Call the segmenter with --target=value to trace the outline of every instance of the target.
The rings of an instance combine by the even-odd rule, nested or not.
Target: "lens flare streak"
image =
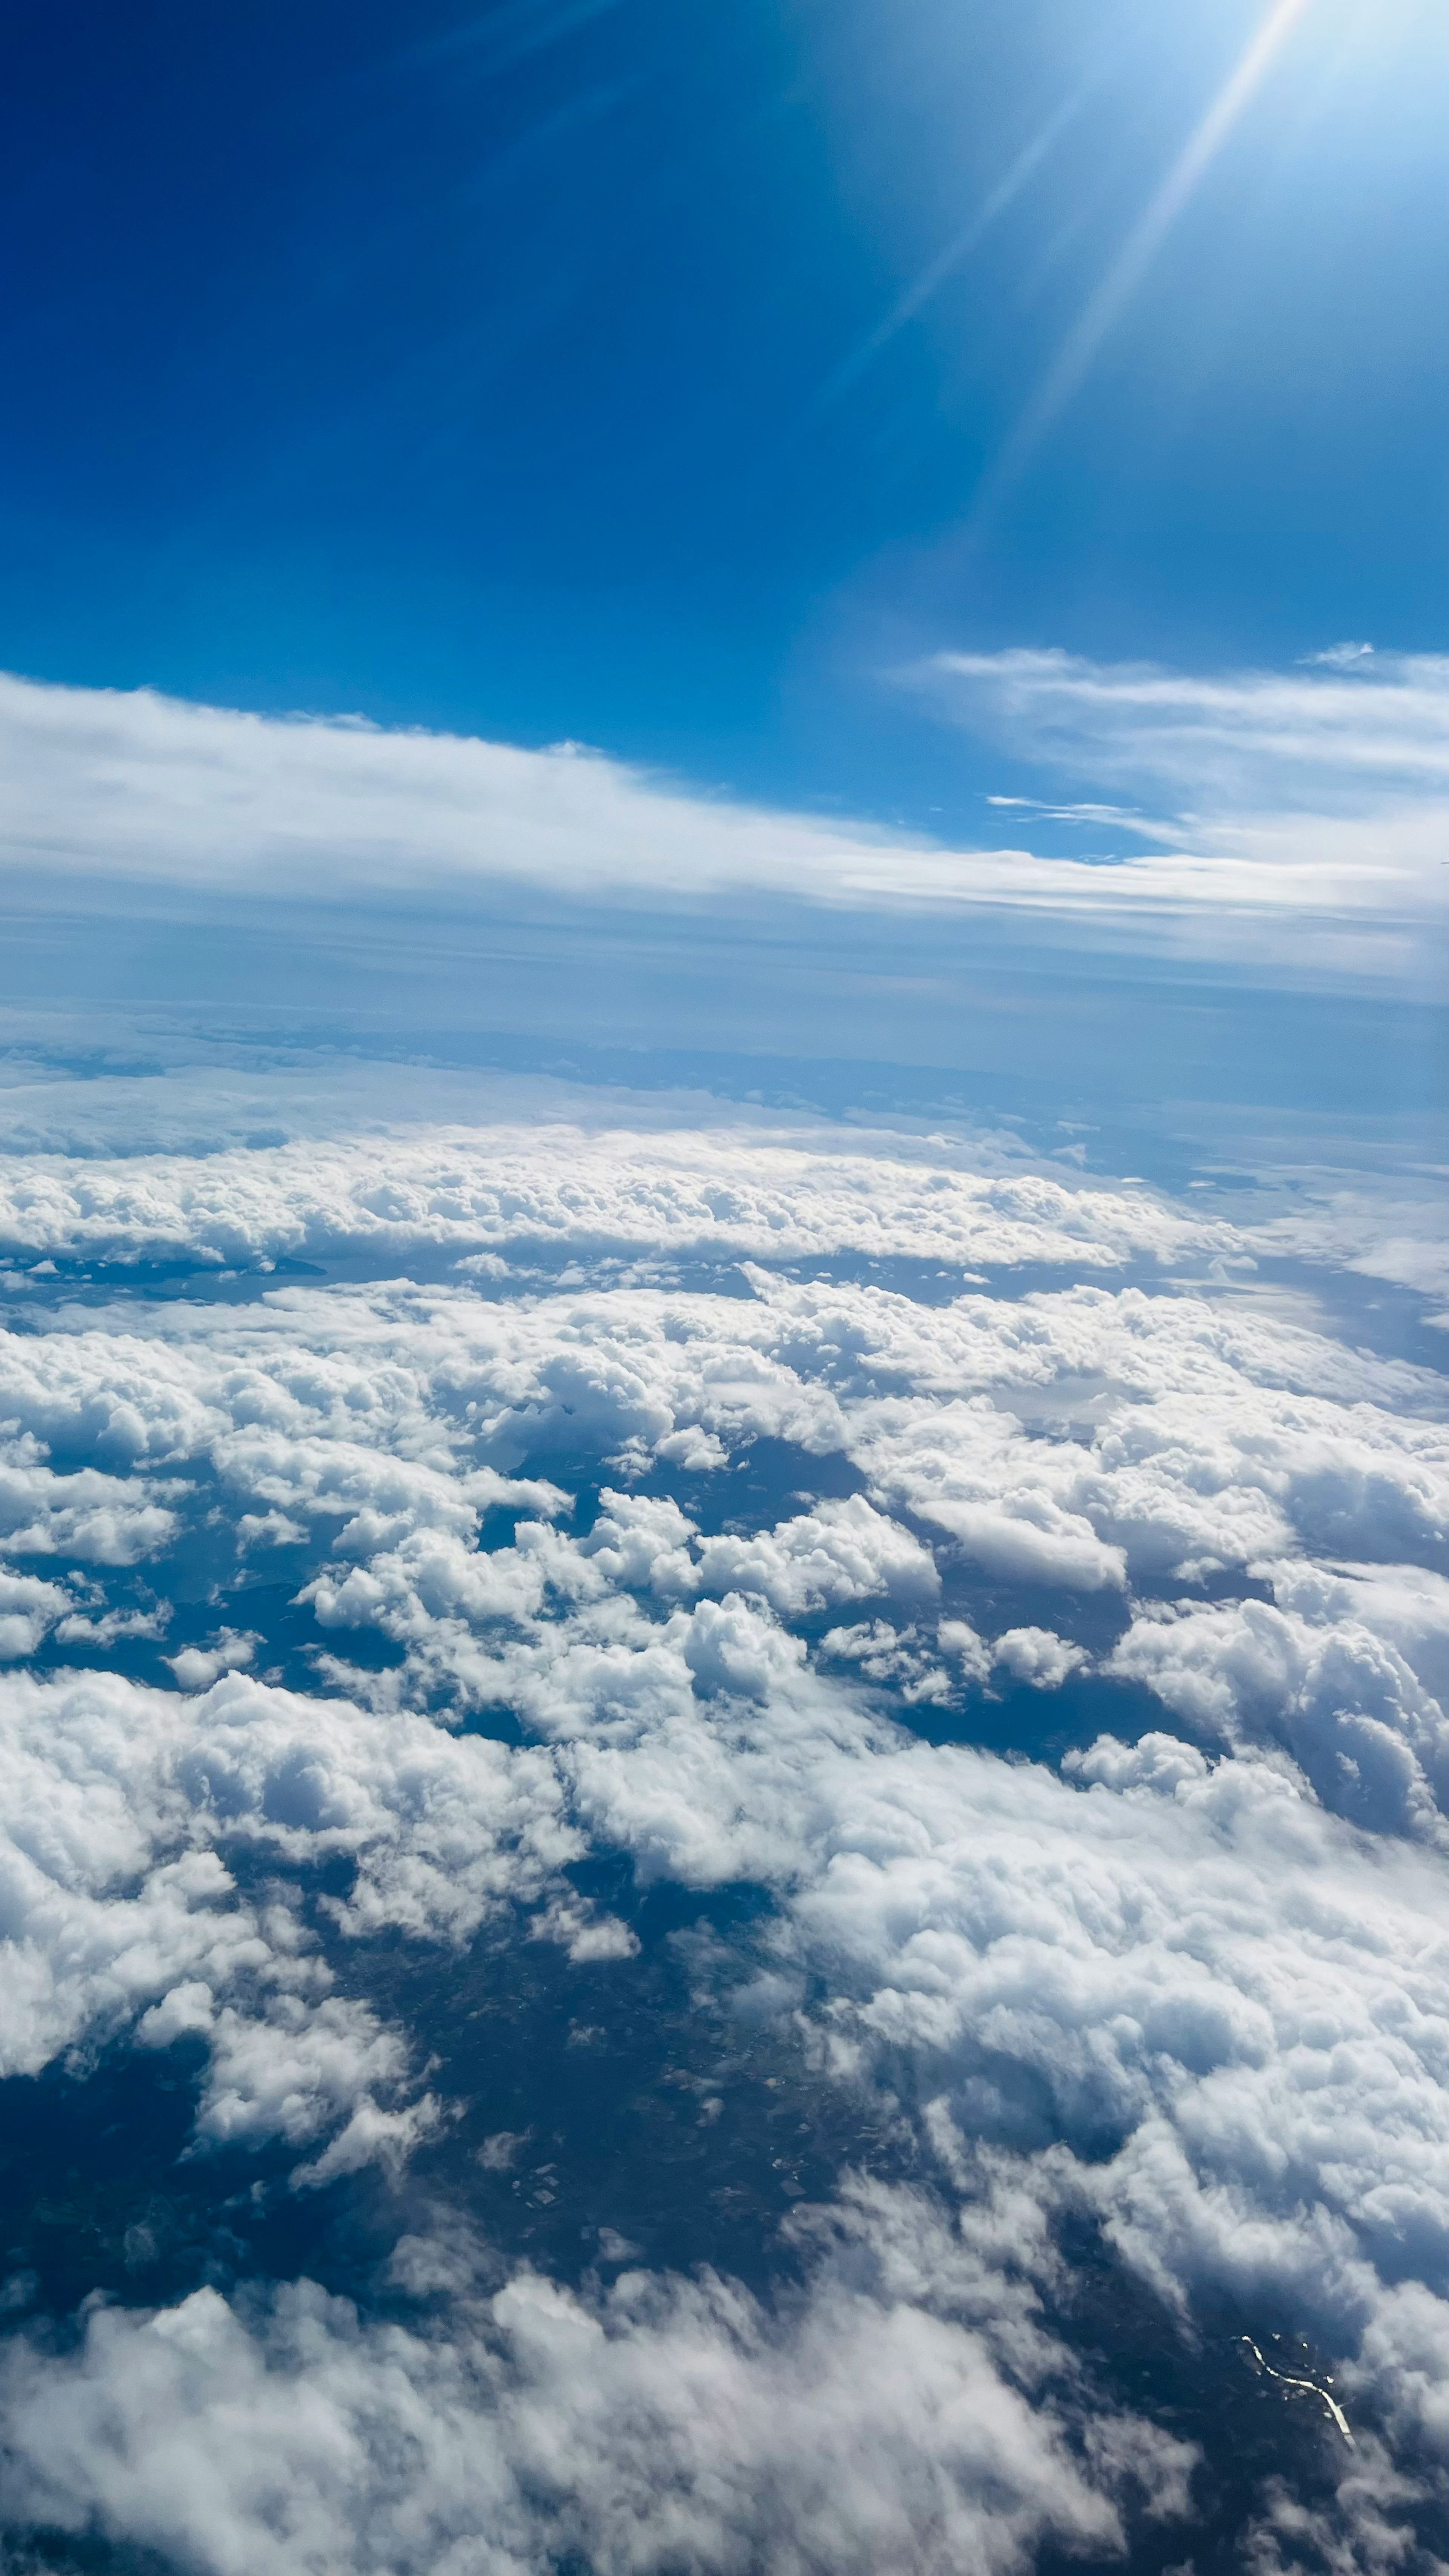
[[[1136,291],[1160,249],[1299,20],[1306,14],[1312,0],[1275,0],[1233,72],[1218,93],[1067,336],[1000,459],[988,486],[992,493],[1017,472],[1085,378],[1101,346]]]

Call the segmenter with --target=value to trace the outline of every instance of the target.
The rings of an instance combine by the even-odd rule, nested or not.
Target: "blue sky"
[[[1029,757],[1006,777],[890,677],[927,651],[1035,646],[1204,668],[1286,663],[1349,635],[1417,652],[1443,645],[1448,387],[1443,142],[1448,74],[1437,10],[1416,0],[1310,0],[1068,401],[1003,484],[998,469],[1056,357],[1266,14],[1256,3],[1029,0],[1008,9],[923,0],[749,0],[686,10],[655,0],[504,0],[492,7],[152,5],[126,13],[60,0],[17,30],[3,116],[7,399],[0,415],[0,664],[49,680],[159,688],[239,705],[349,710],[539,744],[566,735],[747,794],[1002,839],[981,790],[1033,783]]]
[[[13,30],[0,130],[0,2114],[0,2560],[97,2576],[661,2576],[1427,2575],[1449,2520],[1449,1241],[1443,1190],[1449,1027],[1449,248],[1444,0],[308,0],[51,0]]]

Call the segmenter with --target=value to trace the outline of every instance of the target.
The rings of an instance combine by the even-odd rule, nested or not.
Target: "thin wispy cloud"
[[[403,904],[476,925],[529,888],[577,903],[727,918],[738,929],[784,900],[868,922],[904,911],[1008,916],[1032,939],[1059,936],[1233,960],[1248,946],[1257,968],[1417,975],[1416,952],[1444,915],[1449,875],[1442,864],[1449,785],[1449,662],[1376,656],[1370,679],[1336,670],[1194,676],[1145,665],[1104,665],[1046,650],[989,655],[942,653],[906,676],[943,717],[1090,791],[1020,809],[1024,846],[963,846],[716,797],[567,743],[542,752],[477,739],[309,717],[278,719],[185,704],[152,694],[71,690],[0,680],[0,747],[10,791],[0,842],[0,887],[29,914],[63,901],[73,923],[114,905],[118,888],[175,918],[200,922],[222,905],[259,907],[258,918],[347,913],[350,935]],[[1122,830],[1144,846],[1117,865],[1091,867],[1030,848],[1031,825],[1044,814]]]
[[[1411,807],[1449,794],[1449,657],[1379,653],[1358,644],[1330,648],[1288,671],[1248,670],[1196,675],[1147,663],[1104,663],[1052,649],[938,654],[911,675],[951,717],[1023,754],[1086,779],[1155,790],[1180,816],[1230,818],[1295,811],[1332,817]]]

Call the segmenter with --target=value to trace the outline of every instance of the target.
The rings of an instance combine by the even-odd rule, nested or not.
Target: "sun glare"
[[[1017,473],[1086,376],[1102,344],[1130,300],[1288,38],[1315,5],[1315,0],[1273,0],[1231,73],[1217,93],[1064,340],[999,461],[982,501],[993,497]]]

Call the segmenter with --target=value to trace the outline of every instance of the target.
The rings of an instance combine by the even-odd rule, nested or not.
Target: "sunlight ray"
[[[1035,132],[963,226],[921,270],[875,326],[865,334],[828,379],[819,398],[821,406],[840,398],[964,263],[993,226],[1025,188],[1080,110],[1087,92],[1083,86],[1066,97]]]
[[[1311,4],[1311,0],[1274,0],[1229,78],[1224,83],[1065,338],[988,479],[977,506],[977,518],[1016,475],[1088,374],[1101,346],[1137,290],[1175,222],[1183,212],[1282,47]]]

